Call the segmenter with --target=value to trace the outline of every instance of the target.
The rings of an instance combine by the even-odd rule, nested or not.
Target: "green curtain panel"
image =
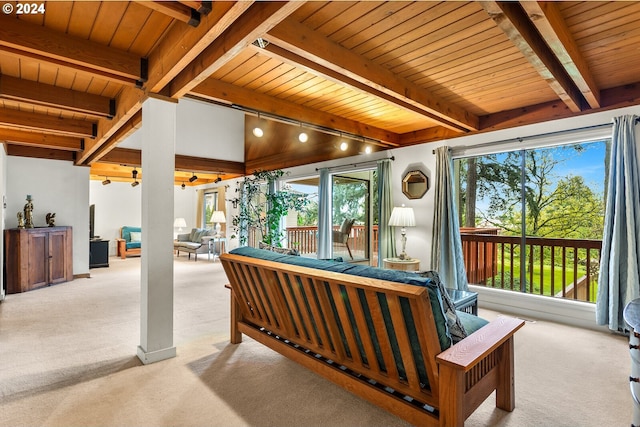
[[[434,188],[434,205],[432,247],[431,268],[439,273],[441,279],[446,287],[461,290],[468,290],[468,288],[458,221],[453,192],[452,165],[449,147],[443,146],[435,149],[436,159],[436,170]]]
[[[603,235],[596,307],[596,320],[599,325],[608,325],[609,329],[615,331],[624,329],[623,309],[631,301],[640,296],[640,219],[637,215],[640,211],[640,193],[639,166],[637,156],[635,131],[636,125],[636,115],[627,115],[614,118],[605,214],[605,223]]]
[[[382,267],[384,258],[395,257],[396,253],[395,241],[393,228],[388,225],[390,216],[393,209],[392,180],[392,176],[391,159],[384,159],[377,162],[378,186],[379,221],[378,228],[378,266]]]

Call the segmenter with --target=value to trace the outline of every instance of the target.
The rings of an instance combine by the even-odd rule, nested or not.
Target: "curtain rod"
[[[391,156],[391,157],[382,158],[380,159],[367,161],[363,162],[353,163],[348,163],[343,165],[339,165],[331,167],[325,168],[330,171],[337,169],[343,168],[349,166],[355,167],[365,165],[371,164],[372,165],[377,162],[381,160],[388,160],[395,161],[395,156]],[[318,171],[324,168],[315,168],[315,171]]]
[[[454,147],[449,149],[450,153],[454,149],[473,149],[498,146],[504,144],[515,142],[523,142],[528,140],[556,136],[575,133],[587,130],[594,130],[607,127],[611,127],[613,123],[605,123],[603,124],[595,125],[572,129],[551,132],[521,137],[516,137],[474,145]],[[640,117],[636,118],[636,123],[640,122]],[[432,154],[435,154],[435,150],[432,150]]]

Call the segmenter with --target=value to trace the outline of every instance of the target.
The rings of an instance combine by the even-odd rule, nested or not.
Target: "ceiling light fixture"
[[[189,182],[193,183],[195,181],[199,178],[192,172],[192,177],[189,178]]]
[[[105,176],[105,180],[102,181],[102,185],[107,185],[111,183],[111,181],[112,180],[108,179],[109,178]]]
[[[348,143],[346,141],[342,141],[344,142],[341,142],[340,146],[340,150],[342,151],[346,151],[348,148]]]
[[[132,172],[132,177],[135,181],[137,178],[138,172],[134,166],[134,168]]]
[[[181,184],[182,191],[183,190],[185,190],[186,186],[184,182]]]
[[[217,177],[214,181],[214,183],[217,183],[221,181],[222,179],[218,173],[218,175]]]
[[[365,154],[370,154],[372,153],[372,149],[371,146],[367,145],[365,147]]]
[[[131,183],[131,186],[134,187],[138,186],[140,183],[139,181],[135,180],[133,180],[135,181]]]
[[[304,143],[308,141],[308,134],[302,130],[302,124],[300,121],[300,128],[301,132],[299,134],[298,138],[301,143]]]
[[[255,125],[257,126],[253,129],[253,133],[255,137],[261,138],[264,134],[263,130],[258,126],[260,125]],[[260,113],[258,113],[258,120],[260,123]]]

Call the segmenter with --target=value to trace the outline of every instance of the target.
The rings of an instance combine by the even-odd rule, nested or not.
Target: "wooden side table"
[[[420,264],[420,259],[411,259],[389,258],[383,258],[383,267],[389,269],[408,271],[418,271]]]

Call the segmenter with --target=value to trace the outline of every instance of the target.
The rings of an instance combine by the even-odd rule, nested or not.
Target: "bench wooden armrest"
[[[515,407],[513,334],[525,324],[524,320],[501,316],[435,357],[439,367],[439,388],[441,400],[460,403],[456,405],[441,406],[441,425],[462,426],[466,418],[480,405],[491,391],[492,376],[498,376],[496,392],[496,407],[511,412]],[[498,368],[486,375],[495,366]]]

